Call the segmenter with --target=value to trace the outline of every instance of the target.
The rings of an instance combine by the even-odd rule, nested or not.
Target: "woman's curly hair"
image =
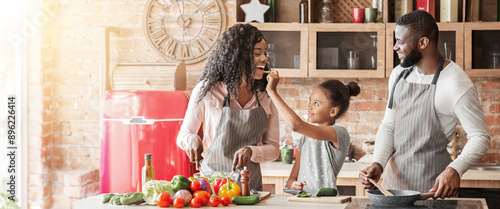
[[[266,74],[259,80],[254,79],[255,70],[256,66],[254,62],[253,47],[264,39],[263,34],[256,27],[249,24],[236,24],[229,28],[222,35],[217,41],[213,49],[208,58],[202,74],[197,82],[204,82],[200,92],[200,101],[213,86],[222,81],[226,84],[228,91],[237,97],[240,90],[240,87],[243,77],[246,78],[247,86],[247,90],[254,90],[265,91],[267,83]],[[265,69],[268,70],[267,64]]]

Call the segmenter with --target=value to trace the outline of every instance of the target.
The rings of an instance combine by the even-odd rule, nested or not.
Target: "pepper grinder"
[[[249,179],[250,181],[250,172],[247,168],[246,165],[243,170],[240,172],[241,176],[241,196],[250,196]]]

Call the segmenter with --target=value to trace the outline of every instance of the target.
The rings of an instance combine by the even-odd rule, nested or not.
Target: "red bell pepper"
[[[216,179],[213,184],[213,188],[215,193],[218,194],[219,190],[221,186],[227,183],[227,178],[223,178],[225,179]],[[231,178],[230,182],[234,182]]]

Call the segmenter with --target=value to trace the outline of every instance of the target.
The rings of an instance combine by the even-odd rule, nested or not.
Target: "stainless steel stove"
[[[475,199],[471,198],[463,199],[458,198],[441,200],[432,200],[416,201],[413,206],[397,207],[385,207],[387,206],[381,207],[376,206],[367,198],[353,198],[351,202],[347,206],[345,209],[487,209],[486,203],[484,199]]]

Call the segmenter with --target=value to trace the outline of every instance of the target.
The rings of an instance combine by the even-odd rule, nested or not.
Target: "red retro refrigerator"
[[[125,90],[121,91],[107,91],[103,104],[100,176],[100,193],[124,193],[141,191],[141,170],[145,163],[144,156],[147,152],[152,154],[152,165],[155,169],[155,180],[165,180],[170,181],[174,175],[192,176],[195,171],[195,165],[190,162],[184,151],[177,147],[176,139],[188,105],[188,98],[183,91],[154,91]]]

